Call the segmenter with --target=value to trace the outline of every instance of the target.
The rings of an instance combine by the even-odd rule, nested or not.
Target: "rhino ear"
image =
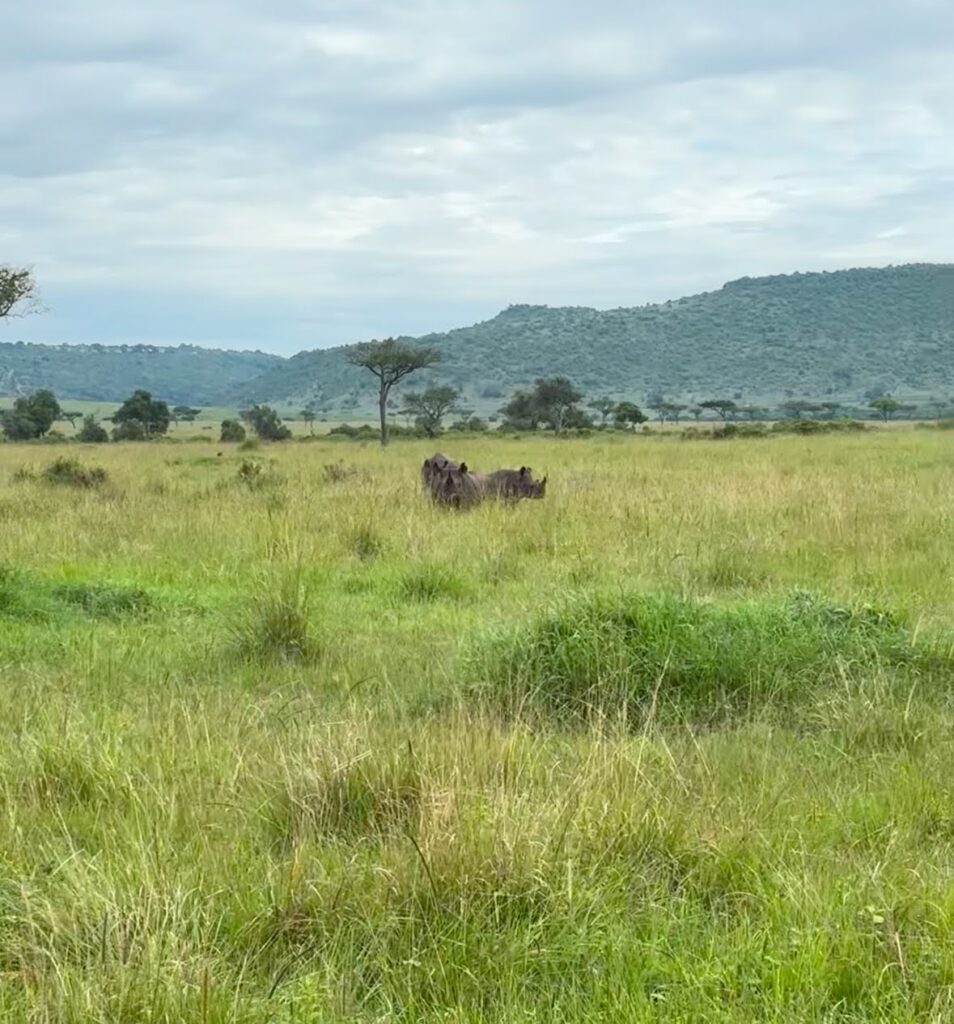
[[[459,469],[459,470],[462,474],[468,472],[468,468],[466,463],[461,463]]]
[[[524,466],[523,465],[520,469],[519,473],[521,477],[527,476],[528,470],[529,472],[528,467]]]

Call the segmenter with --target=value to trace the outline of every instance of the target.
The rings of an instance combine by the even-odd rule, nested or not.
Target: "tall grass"
[[[242,452],[213,457],[201,446],[111,446],[95,450],[109,488],[55,488],[16,470],[36,463],[36,448],[0,445],[0,1017],[11,1022],[594,1021],[946,1021],[954,1018],[954,716],[949,687],[954,479],[944,432],[868,432],[863,436],[787,437],[720,444],[671,438],[472,440],[452,454],[481,469],[529,463],[551,474],[547,501],[447,516],[419,495],[420,444],[348,448],[349,473],[327,475],[342,450],[330,442],[268,447],[268,487],[242,479]]]

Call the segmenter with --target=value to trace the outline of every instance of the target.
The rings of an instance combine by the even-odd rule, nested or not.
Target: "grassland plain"
[[[481,468],[528,463],[551,476],[547,500],[459,515],[433,508],[419,495],[418,468],[429,446],[292,443],[246,452],[200,444],[111,445],[68,450],[109,473],[108,483],[78,488],[41,473],[63,448],[0,446],[0,1020],[13,1022],[610,1021],[948,1021],[954,1018],[954,661],[954,442],[942,433],[896,430],[855,436],[707,442],[662,437],[571,440],[455,439],[452,453]]]

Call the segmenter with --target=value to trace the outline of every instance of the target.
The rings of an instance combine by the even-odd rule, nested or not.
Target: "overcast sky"
[[[514,302],[620,307],[708,290],[741,275],[954,259],[954,2],[948,0],[670,0],[660,3],[623,0],[140,0],[44,0],[5,9],[0,83],[0,262],[33,265],[48,313],[0,326],[0,340],[194,343],[291,352],[389,334],[416,334],[470,324]]]

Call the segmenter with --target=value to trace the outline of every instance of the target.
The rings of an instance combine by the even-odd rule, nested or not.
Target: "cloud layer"
[[[628,306],[707,289],[739,275],[954,258],[954,6],[946,0],[756,2],[675,0],[665,5],[527,0],[204,0],[49,1],[5,15],[6,56],[0,67],[0,261],[34,265],[50,313],[0,329],[0,340],[189,342],[290,352],[390,333],[419,333],[485,318],[510,302]]]

